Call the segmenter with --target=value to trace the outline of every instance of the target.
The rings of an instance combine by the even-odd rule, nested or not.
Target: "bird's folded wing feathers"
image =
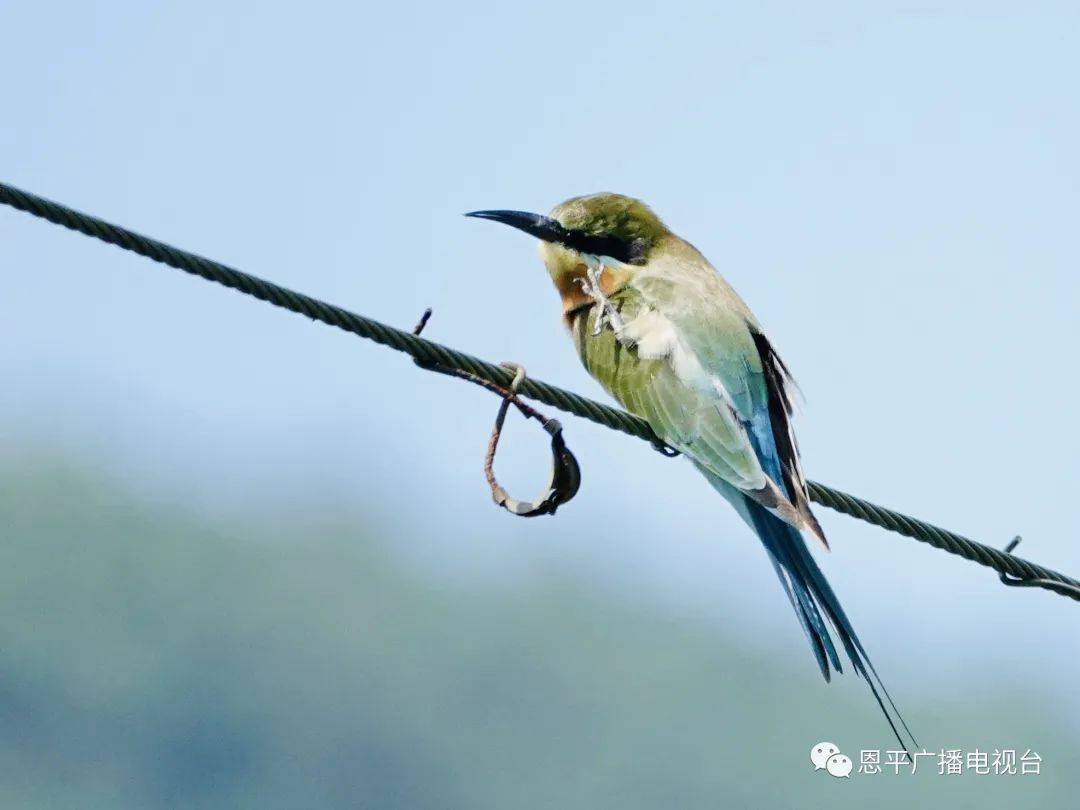
[[[779,459],[770,416],[770,384],[785,385],[788,378],[782,364],[775,370],[764,364],[752,330],[757,326],[748,310],[710,266],[707,272],[686,277],[647,274],[637,279],[615,297],[625,323],[621,345],[609,329],[593,337],[590,318],[578,318],[574,334],[587,367],[624,406],[647,419],[664,440],[793,525],[807,529],[824,541],[809,509],[802,507],[804,487],[787,421],[780,426],[792,450],[789,464]],[[783,404],[790,404],[785,388],[772,394],[785,397]]]

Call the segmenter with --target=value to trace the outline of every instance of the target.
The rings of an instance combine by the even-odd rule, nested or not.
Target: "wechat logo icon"
[[[823,741],[813,746],[810,751],[810,758],[815,770],[825,770],[834,777],[841,778],[849,778],[852,770],[852,763],[850,758],[840,752],[838,747],[833,743]]]

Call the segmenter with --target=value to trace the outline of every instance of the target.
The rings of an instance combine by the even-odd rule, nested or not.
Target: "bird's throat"
[[[593,305],[596,301],[583,290],[582,282],[586,277],[587,266],[583,263],[579,263],[552,278],[562,300],[564,318],[569,323],[574,312],[584,307]],[[624,269],[605,266],[599,276],[600,288],[603,294],[610,298],[622,289],[630,280],[631,273]]]

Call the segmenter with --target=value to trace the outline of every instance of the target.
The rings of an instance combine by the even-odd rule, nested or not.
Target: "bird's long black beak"
[[[465,216],[486,219],[502,223],[523,231],[535,237],[548,242],[565,241],[567,234],[566,230],[555,220],[547,216],[527,212],[508,210],[486,210],[467,213]]]

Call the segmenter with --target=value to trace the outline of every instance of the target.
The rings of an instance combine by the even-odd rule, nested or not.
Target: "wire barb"
[[[1016,587],[1041,587],[1080,601],[1080,587],[1066,582],[1061,582],[1043,577],[1013,578],[1003,571],[999,576],[1000,581],[1007,586]],[[1018,534],[1005,548],[1005,553],[1010,555],[1023,539]]]
[[[177,248],[0,182],[0,203],[210,281],[410,355],[420,367],[444,373],[449,368],[492,390],[505,389],[514,379],[507,369],[351,312],[347,310]],[[812,501],[910,538],[923,542],[1049,591],[1080,601],[1080,581],[1003,551],[871,503],[816,482],[808,482]],[[530,377],[521,383],[521,394],[604,426],[644,440],[659,448],[666,446],[643,419]],[[521,409],[523,403],[515,397],[515,404]]]

